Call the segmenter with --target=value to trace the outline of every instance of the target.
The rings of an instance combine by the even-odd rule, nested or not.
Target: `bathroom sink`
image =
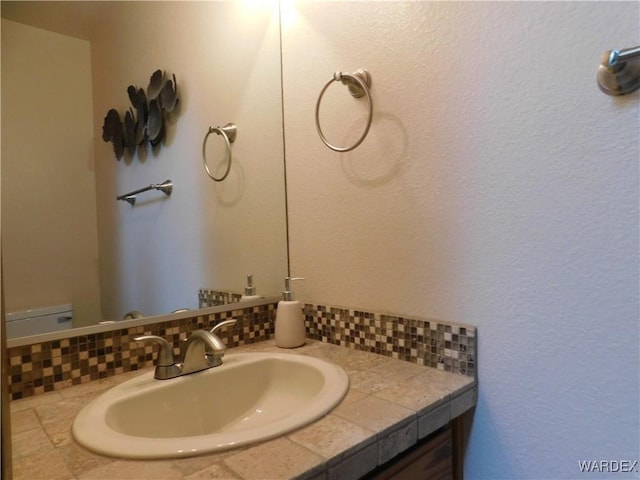
[[[232,448],[278,436],[307,424],[323,416],[339,403],[346,393],[350,381],[342,368],[323,360],[296,354],[240,353],[225,355],[222,366],[168,380],[155,380],[151,371],[112,388],[83,408],[73,422],[72,433],[78,443],[97,453],[126,458],[164,458],[189,456]]]

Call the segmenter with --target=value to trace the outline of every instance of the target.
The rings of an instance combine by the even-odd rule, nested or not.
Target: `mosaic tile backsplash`
[[[236,309],[214,314],[181,319],[46,342],[9,348],[9,388],[11,399],[18,399],[79,384],[152,365],[156,356],[157,345],[137,343],[133,338],[142,335],[157,335],[166,339],[173,345],[175,355],[179,353],[180,342],[195,330],[212,328],[216,323],[235,317],[239,323],[222,329],[218,334],[228,347],[233,347],[265,340],[272,337],[276,303],[241,309]]]
[[[221,330],[219,335],[229,348],[270,339],[273,335],[277,303],[268,303],[264,305],[200,316],[28,345],[9,348],[9,384],[11,399],[18,399],[79,384],[152,365],[156,356],[154,345],[135,342],[133,338],[140,335],[160,335],[174,345],[174,353],[178,354],[180,342],[192,332],[202,328],[210,329],[213,325],[230,318],[239,319],[237,324]],[[476,377],[476,327],[343,308],[304,303],[303,310],[308,338],[359,350],[367,351],[467,376]]]
[[[239,302],[243,294],[237,293],[203,288],[198,290],[198,296],[199,308],[204,308],[230,304]]]
[[[304,312],[308,337],[325,342],[371,352],[386,356],[440,369],[448,372],[476,377],[476,329],[472,326],[377,313],[345,308],[308,304],[304,304]]]

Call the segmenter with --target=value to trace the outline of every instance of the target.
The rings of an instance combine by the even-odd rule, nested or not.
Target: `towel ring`
[[[347,152],[354,149],[361,144],[367,135],[372,122],[373,110],[373,104],[369,89],[371,85],[371,77],[366,69],[358,69],[354,74],[339,71],[335,72],[332,79],[328,81],[321,91],[316,104],[315,117],[316,127],[319,135],[324,144],[332,150],[339,152]],[[356,98],[360,98],[366,96],[369,106],[369,114],[367,124],[364,131],[359,139],[351,147],[336,147],[328,142],[321,129],[319,119],[319,110],[321,101],[324,94],[327,89],[334,81],[340,81],[347,86],[352,96]]]
[[[232,155],[231,144],[235,141],[237,134],[237,126],[231,122],[222,127],[210,127],[204,138],[202,150],[203,160],[203,164],[206,172],[211,179],[217,182],[223,181],[229,174],[232,162]],[[216,178],[210,170],[207,162],[206,153],[206,145],[209,135],[214,132],[223,137],[226,145],[228,156],[228,162],[226,170],[222,177]]]

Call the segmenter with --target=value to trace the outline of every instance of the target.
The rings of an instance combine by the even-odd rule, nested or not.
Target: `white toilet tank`
[[[72,304],[63,304],[60,305],[30,309],[6,314],[6,333],[8,338],[14,338],[54,332],[65,330],[72,328],[72,321],[73,315],[72,308]]]

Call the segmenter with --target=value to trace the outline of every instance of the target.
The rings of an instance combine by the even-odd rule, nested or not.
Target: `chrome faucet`
[[[225,343],[214,333],[222,327],[235,324],[238,320],[232,319],[217,324],[210,331],[204,330],[198,330],[192,333],[190,337],[186,338],[181,349],[183,353],[183,361],[179,363],[175,361],[172,347],[166,339],[153,335],[141,336],[133,339],[139,342],[154,342],[160,345],[154,378],[161,380],[168,379],[200,371],[221,365],[226,348]]]
[[[181,375],[184,375],[207,369],[222,364],[222,358],[226,350],[226,346],[218,336],[206,330],[194,331],[191,336],[184,340],[184,352]]]

